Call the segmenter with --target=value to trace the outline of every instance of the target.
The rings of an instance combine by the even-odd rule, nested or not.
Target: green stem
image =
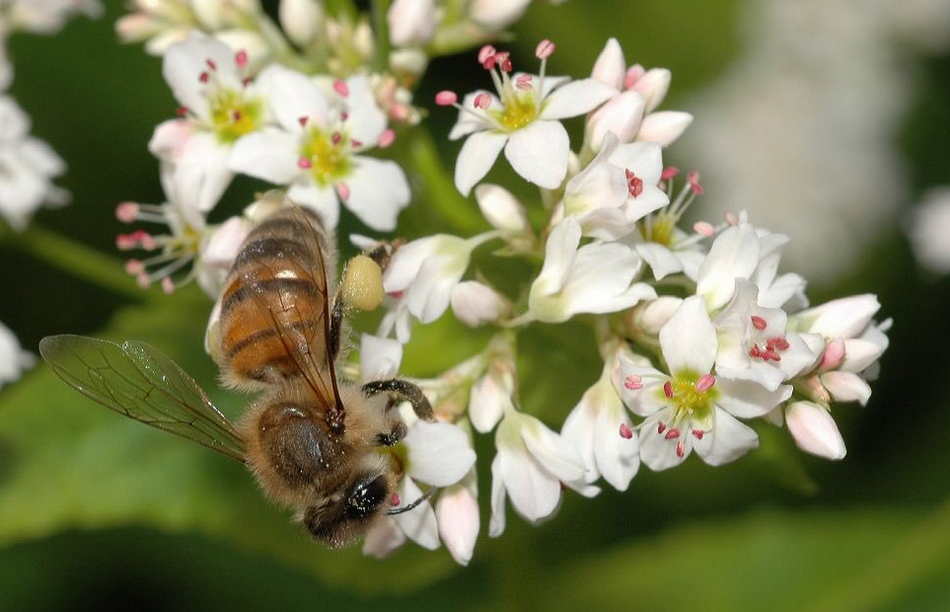
[[[486,224],[474,205],[466,201],[456,189],[453,180],[444,165],[430,133],[422,126],[417,126],[408,133],[408,146],[412,167],[424,180],[424,195],[426,205],[439,213],[449,223],[451,231],[462,235],[470,235],[483,230]]]
[[[388,70],[390,49],[391,49],[388,29],[387,16],[390,5],[390,0],[373,0],[372,7],[373,28],[375,33],[376,47],[376,55],[375,59],[377,71],[383,72]]]
[[[120,262],[89,247],[34,224],[21,233],[9,236],[9,243],[24,252],[89,283],[124,297],[141,300],[146,296],[124,272]]]

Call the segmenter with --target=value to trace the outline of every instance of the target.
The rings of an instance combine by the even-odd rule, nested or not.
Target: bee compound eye
[[[351,489],[347,497],[345,514],[347,519],[356,520],[363,519],[376,512],[388,495],[388,487],[384,476],[379,476],[369,481],[360,481]]]

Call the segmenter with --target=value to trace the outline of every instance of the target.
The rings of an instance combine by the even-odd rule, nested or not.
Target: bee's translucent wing
[[[108,341],[73,335],[58,335],[44,338],[39,345],[41,355],[58,376],[76,390],[106,407],[145,424],[182,436],[242,462],[245,455],[244,443],[234,426],[210,401],[206,394],[195,381],[168,357],[145,343],[128,341],[121,345]]]

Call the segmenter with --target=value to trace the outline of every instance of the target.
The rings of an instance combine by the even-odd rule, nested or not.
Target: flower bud
[[[619,90],[623,87],[625,76],[625,61],[623,52],[618,41],[614,38],[610,38],[596,60],[591,75],[592,78],[612,86]]]
[[[360,340],[360,378],[364,382],[389,378],[397,374],[400,366],[403,354],[403,347],[401,343],[393,339],[385,338],[363,333]]]
[[[642,94],[646,101],[646,113],[650,113],[661,104],[668,91],[671,79],[671,74],[669,70],[664,68],[655,68],[648,71],[635,81],[632,87],[633,90]]]
[[[692,114],[679,111],[660,111],[651,113],[643,119],[636,140],[658,142],[663,148],[678,139],[693,120]]]
[[[631,142],[635,139],[640,128],[643,117],[646,101],[640,93],[631,90],[623,93],[611,99],[591,115],[587,123],[588,144],[593,152],[599,152],[606,134],[612,132],[617,135],[619,143],[623,144]]]
[[[293,43],[299,46],[306,46],[313,40],[322,24],[324,15],[321,4],[316,0],[281,0],[279,11],[279,20],[284,31]]]
[[[871,396],[871,390],[868,384],[862,377],[855,373],[839,371],[832,371],[821,375],[821,383],[828,391],[833,399],[838,402],[858,401],[863,407]]]
[[[624,328],[636,336],[643,334],[650,336],[658,337],[660,329],[665,325],[682,302],[681,298],[670,296],[662,296],[656,299],[639,304],[626,314],[624,321]]]
[[[451,304],[455,317],[470,327],[477,327],[486,323],[496,321],[510,312],[510,304],[507,299],[485,284],[475,281],[466,281],[454,286],[451,295]]]
[[[799,313],[792,317],[790,323],[799,331],[816,333],[830,339],[837,338],[849,339],[859,336],[865,329],[880,306],[876,296],[871,294],[864,294],[834,300]]]
[[[493,184],[484,183],[475,188],[476,200],[483,215],[494,228],[507,232],[516,233],[522,233],[530,231],[530,227],[524,206],[509,192],[503,188]]]
[[[469,5],[469,17],[479,25],[490,31],[497,31],[505,28],[519,19],[528,7],[530,0],[472,0]]]
[[[435,27],[435,9],[433,0],[395,0],[387,13],[387,20],[391,42],[397,47],[410,46],[423,46],[431,40]]]
[[[844,442],[836,425],[828,410],[814,403],[800,400],[789,405],[785,412],[785,416],[788,428],[799,448],[809,453],[832,460],[840,460],[847,454]]]
[[[480,521],[474,468],[461,483],[449,487],[440,494],[435,509],[438,522],[439,532],[443,542],[455,561],[464,566],[470,561],[480,528]]]

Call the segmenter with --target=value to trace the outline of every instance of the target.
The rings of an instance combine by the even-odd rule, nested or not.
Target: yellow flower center
[[[513,94],[510,99],[506,101],[504,109],[494,113],[497,120],[507,131],[514,131],[530,124],[538,117],[538,110],[535,103],[534,94],[532,91],[528,91]]]
[[[695,425],[699,425],[704,429],[711,429],[714,404],[718,394],[717,388],[713,386],[703,391],[698,390],[696,386],[700,377],[693,371],[681,371],[671,378],[668,386],[662,387],[657,391],[660,400],[672,407],[673,413],[672,423],[667,424],[672,427],[678,427],[682,423],[691,422]]]
[[[669,247],[672,243],[673,231],[677,220],[671,216],[664,213],[658,213],[652,218],[652,222],[648,225],[642,221],[638,224],[640,233],[645,240]]]
[[[327,135],[316,128],[311,128],[305,138],[301,153],[301,158],[308,161],[313,178],[319,185],[324,186],[334,182],[350,173],[351,168],[351,161],[349,157],[349,138],[345,135],[338,133]]]

